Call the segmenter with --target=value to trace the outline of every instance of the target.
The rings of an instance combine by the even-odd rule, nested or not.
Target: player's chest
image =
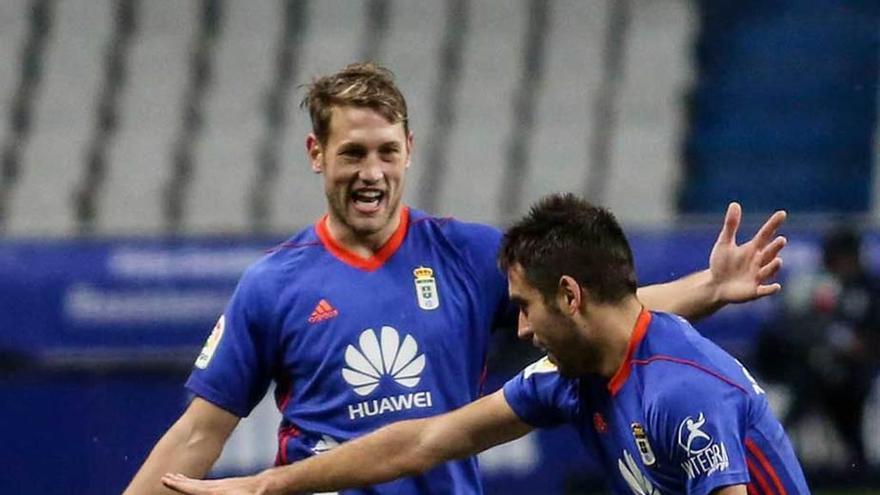
[[[670,469],[668,458],[662,450],[663,444],[656,439],[659,432],[651,431],[651,427],[645,417],[638,402],[618,397],[612,398],[606,393],[599,392],[591,395],[590,399],[582,402],[584,406],[580,428],[581,436],[596,449],[610,471],[612,483],[616,488],[616,493],[659,494]]]
[[[358,353],[368,360],[382,359],[381,355],[416,351],[442,355],[453,350],[485,324],[477,303],[474,279],[455,265],[435,258],[406,260],[373,272],[333,271],[312,274],[311,283],[300,285],[281,309],[283,349],[294,355],[298,364],[308,364],[310,359],[317,364],[335,356],[342,360],[346,353]]]

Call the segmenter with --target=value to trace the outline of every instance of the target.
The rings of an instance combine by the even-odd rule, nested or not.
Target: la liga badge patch
[[[225,326],[225,315],[221,315],[208,338],[199,355],[195,363],[195,366],[200,369],[205,369],[210,362],[222,338]]]

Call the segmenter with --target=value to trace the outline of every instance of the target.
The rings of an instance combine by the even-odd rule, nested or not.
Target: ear
[[[579,283],[572,277],[568,275],[563,275],[560,279],[558,285],[558,303],[563,312],[570,315],[575,315],[580,311],[585,298],[585,294]]]
[[[530,335],[530,327],[527,319],[522,311],[518,311],[517,331],[517,335],[521,338],[527,338],[528,335]]]
[[[311,168],[314,173],[319,174],[323,172],[323,150],[319,140],[314,133],[309,133],[306,139],[306,148],[308,157],[309,157]]]
[[[410,131],[407,137],[406,142],[407,160],[406,164],[406,168],[409,168],[410,164],[411,164],[412,154],[414,147],[414,135],[412,131]]]

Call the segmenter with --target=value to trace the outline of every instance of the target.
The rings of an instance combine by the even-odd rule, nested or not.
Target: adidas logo
[[[339,314],[338,310],[333,307],[326,299],[321,299],[317,306],[315,307],[308,320],[309,323],[312,324],[331,319]]]
[[[418,356],[418,347],[416,342],[410,335],[406,335],[401,344],[397,330],[389,326],[382,326],[380,339],[372,329],[363,330],[359,338],[359,349],[352,345],[346,347],[345,356],[346,367],[342,369],[343,377],[359,396],[366,396],[378,387],[382,375],[389,375],[400,385],[411,388],[419,384],[421,371],[425,368],[426,360],[424,354]]]

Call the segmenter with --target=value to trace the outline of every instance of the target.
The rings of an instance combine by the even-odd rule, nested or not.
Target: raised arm
[[[768,283],[783,265],[779,254],[786,243],[786,238],[775,234],[787,216],[784,211],[778,211],[771,215],[752,239],[741,245],[736,245],[736,234],[742,220],[742,211],[739,203],[731,203],[728,208],[722,228],[710,254],[708,269],[695,273],[672,282],[644,287],[638,290],[638,297],[649,308],[679,314],[689,319],[694,320],[710,315],[727,304],[746,302],[776,293],[781,289],[780,283]]]
[[[207,473],[220,454],[227,439],[238,423],[240,418],[209,402],[196,397],[180,418],[163,436],[156,445],[125,491],[124,495],[153,494],[171,494],[175,492],[164,487],[161,481],[162,474],[170,471],[185,473],[191,476],[202,477]]]
[[[382,428],[371,434],[346,443],[330,451],[287,466],[272,468],[254,476],[221,480],[195,480],[179,475],[167,475],[162,479],[166,485],[182,493],[194,495],[248,495],[291,494],[330,491],[372,485],[405,476],[417,475],[444,461],[468,457],[496,445],[517,439],[533,429],[520,420],[507,403],[501,390],[452,412],[429,418],[399,422]]]

